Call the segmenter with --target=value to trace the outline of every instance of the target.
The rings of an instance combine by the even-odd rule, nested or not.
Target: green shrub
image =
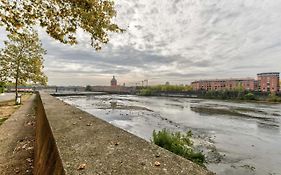
[[[252,93],[247,93],[244,97],[245,100],[255,100],[256,98],[254,94]]]
[[[153,138],[152,142],[157,145],[172,152],[185,158],[198,164],[204,167],[205,157],[201,152],[195,152],[193,147],[193,143],[191,139],[192,135],[191,131],[187,132],[186,134],[182,134],[179,132],[172,133],[165,129],[161,130],[163,131],[153,131]]]
[[[152,94],[152,90],[150,89],[141,89],[139,93],[139,95],[144,96],[151,96]]]
[[[274,94],[270,94],[267,100],[270,102],[281,102],[281,97],[279,97]]]
[[[4,93],[5,87],[5,83],[4,82],[0,82],[0,93]]]
[[[186,86],[170,85],[158,85],[154,86],[142,87],[143,88],[139,91],[139,95],[144,96],[149,96],[154,95],[158,93],[165,92],[182,92],[191,91],[192,89],[192,87],[190,86]]]

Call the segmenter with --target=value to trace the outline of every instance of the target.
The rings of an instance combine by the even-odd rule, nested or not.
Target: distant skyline
[[[111,79],[114,74],[120,84],[132,85],[139,81],[148,79],[149,84],[164,84],[168,81],[172,84],[188,84],[192,81],[202,79],[213,79],[251,77],[255,77],[258,72],[281,72],[281,10],[281,0],[270,1],[262,0],[237,0],[233,1],[211,0],[164,0],[160,1],[154,0],[116,0],[117,17],[116,21],[119,25],[127,30],[124,34],[112,34],[110,44],[103,46],[102,50],[98,52],[90,47],[87,35],[79,30],[79,44],[75,46],[64,45],[50,38],[43,30],[39,31],[43,46],[47,51],[45,58],[45,72],[49,79],[49,85],[109,85]],[[1,32],[0,36],[2,41],[5,33]]]

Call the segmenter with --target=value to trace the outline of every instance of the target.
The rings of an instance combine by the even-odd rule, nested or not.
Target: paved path
[[[26,101],[12,116],[1,125],[0,130],[0,175],[13,175],[17,174],[22,175],[33,175],[32,171],[34,153],[34,149],[33,144],[34,146],[35,132],[35,118],[34,111],[35,95],[34,95]]]
[[[15,93],[3,93],[1,94],[0,95],[0,102],[5,101],[11,100],[15,98]]]

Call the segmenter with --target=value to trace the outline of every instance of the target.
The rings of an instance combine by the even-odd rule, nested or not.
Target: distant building
[[[254,91],[255,89],[255,80],[253,79],[218,79],[214,80],[203,80],[192,82],[192,86],[193,90],[203,90],[207,91],[212,90],[216,91],[223,90],[233,90],[241,88],[241,89],[245,90]]]
[[[257,74],[259,83],[259,90],[263,92],[278,92],[280,88],[279,73],[280,72],[271,72],[267,73],[261,73]]]
[[[257,80],[249,78],[243,79],[223,79],[207,80],[203,80],[195,81],[191,83],[193,90],[202,90],[207,91],[212,90],[216,91],[223,90],[232,90],[239,89],[251,91],[272,92],[279,92],[280,86],[279,77],[279,73],[275,72],[271,72],[267,73],[261,73],[257,74]]]
[[[170,83],[168,81],[164,84],[166,85],[170,85]]]
[[[116,81],[115,77],[114,75],[111,81],[111,87],[117,87],[117,79]]]

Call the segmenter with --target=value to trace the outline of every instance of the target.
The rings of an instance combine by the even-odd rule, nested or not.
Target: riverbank
[[[281,163],[277,152],[280,146],[281,106],[277,104],[238,102],[192,98],[155,97],[150,97],[127,95],[105,95],[101,96],[75,97],[61,97],[62,100],[68,103],[100,118],[116,126],[126,130],[150,142],[153,130],[159,131],[165,128],[173,132],[179,131],[184,133],[190,130],[194,133],[194,145],[206,155],[208,168],[219,175],[256,175],[273,174],[281,171],[280,167],[277,165]]]
[[[67,174],[152,174],[184,174],[209,175],[214,174],[200,166],[140,138],[122,129],[116,127],[107,122],[96,117],[64,103],[57,99],[46,94],[41,94],[42,104],[44,104],[44,108],[38,107],[39,115],[37,120],[42,127],[42,131],[38,130],[39,143],[39,149],[41,144],[55,149],[45,149],[39,150],[40,155],[47,155],[40,157],[40,162],[46,162],[47,165],[40,167],[37,172],[44,171],[44,169],[54,165],[47,166],[51,159],[54,161],[59,161],[55,155],[49,158],[48,155],[54,155],[50,150],[56,150],[50,143],[52,136],[54,140],[64,169]],[[47,120],[49,127],[45,124]],[[50,172],[54,170],[46,169]],[[48,137],[45,136],[47,132]]]

